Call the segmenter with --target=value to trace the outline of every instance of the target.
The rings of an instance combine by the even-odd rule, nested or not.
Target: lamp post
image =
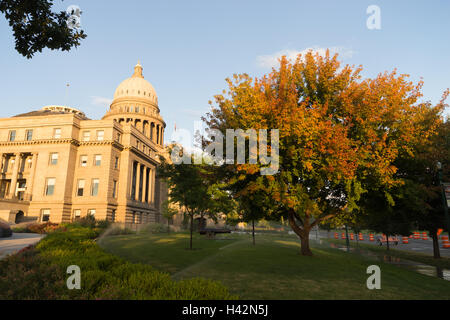
[[[439,183],[441,187],[442,191],[442,198],[444,209],[445,216],[447,225],[447,231],[450,236],[450,219],[448,211],[447,201],[445,193],[445,187],[442,181],[443,174],[442,173],[442,164],[439,162],[437,162],[438,175],[439,179]]]

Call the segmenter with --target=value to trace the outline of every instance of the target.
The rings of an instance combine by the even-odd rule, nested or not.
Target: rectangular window
[[[113,198],[116,198],[117,192],[117,182],[115,179],[113,182]]]
[[[90,131],[84,131],[83,134],[82,140],[85,141],[90,141]]]
[[[81,210],[79,209],[75,209],[73,212],[73,220],[77,220],[81,218]]]
[[[8,140],[11,142],[15,141],[16,134],[16,130],[13,130],[9,131],[9,136]]]
[[[117,209],[113,209],[112,211],[111,220],[113,222],[115,222],[116,210]]]
[[[31,141],[33,136],[33,130],[29,129],[31,130],[26,130],[26,141]]]
[[[57,153],[51,153],[50,156],[50,162],[49,160],[50,165],[57,165],[58,161],[59,154]]]
[[[99,185],[99,179],[92,179],[91,188],[91,196],[96,196],[98,195]]]
[[[94,160],[94,166],[100,166],[101,164],[102,156],[100,155],[95,155]]]
[[[99,141],[103,141],[104,139],[104,132],[103,130],[99,130],[98,132],[97,130],[97,140]]]
[[[54,194],[55,186],[56,179],[54,178],[47,178],[46,181],[45,195],[48,196],[50,196]]]
[[[80,166],[83,167],[87,167],[88,160],[88,156],[87,155],[84,155],[80,156]]]
[[[114,168],[117,169],[119,168],[119,157],[115,157]]]
[[[117,137],[116,141],[120,143],[121,141],[121,134],[119,133],[117,133]]]
[[[42,222],[46,222],[50,220],[50,209],[42,209],[41,212],[41,220]]]
[[[54,139],[58,139],[61,138],[61,128],[55,128],[54,131],[54,136],[53,134]]]
[[[78,180],[77,187],[77,196],[82,196],[84,195],[85,181],[86,180]]]
[[[91,216],[95,217],[96,211],[96,209],[89,209],[87,214]]]

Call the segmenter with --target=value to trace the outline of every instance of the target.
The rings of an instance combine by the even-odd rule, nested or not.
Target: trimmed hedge
[[[34,247],[30,247],[0,262],[0,299],[170,299],[235,299],[221,283],[204,279],[193,279],[177,281],[171,279],[169,274],[157,271],[150,266],[142,264],[133,264],[111,254],[105,252],[96,244],[95,240],[103,229],[94,227],[85,227],[78,225],[66,225],[65,230],[57,230],[47,236]],[[78,265],[81,270],[81,290],[68,290],[66,284],[66,280],[69,276],[65,271],[69,265]]]

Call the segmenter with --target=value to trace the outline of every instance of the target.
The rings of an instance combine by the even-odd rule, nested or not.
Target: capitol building
[[[49,221],[55,223],[70,222],[89,215],[99,220],[136,224],[154,222],[162,222],[161,204],[167,197],[167,189],[164,183],[158,180],[155,174],[159,161],[159,156],[164,150],[164,130],[166,125],[160,114],[157,95],[152,85],[144,79],[142,66],[138,63],[134,68],[134,74],[118,86],[109,109],[101,120],[91,120],[80,110],[63,106],[47,106],[39,110],[0,120],[0,218],[10,222],[17,222],[35,220],[41,222]]]

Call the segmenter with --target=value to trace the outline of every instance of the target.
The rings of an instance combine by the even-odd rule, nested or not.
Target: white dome
[[[152,85],[148,81],[144,79],[142,72],[143,68],[138,62],[134,69],[134,74],[129,78],[123,81],[117,88],[114,94],[114,100],[121,98],[139,98],[148,100],[151,103],[157,106],[158,104],[158,100],[156,92]]]

